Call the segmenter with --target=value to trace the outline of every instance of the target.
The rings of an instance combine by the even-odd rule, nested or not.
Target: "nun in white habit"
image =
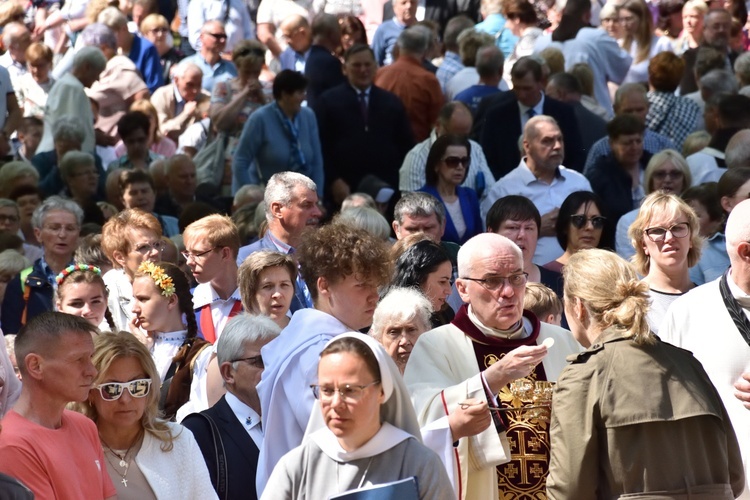
[[[317,400],[302,444],[285,455],[273,470],[261,499],[325,499],[356,489],[416,477],[419,499],[455,500],[455,494],[441,459],[422,443],[419,425],[409,396],[397,366],[379,343],[370,337],[359,333],[345,333],[329,342],[321,354],[318,369],[318,385],[313,387]]]

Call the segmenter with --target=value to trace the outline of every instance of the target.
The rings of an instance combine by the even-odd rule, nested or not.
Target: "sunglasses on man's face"
[[[127,389],[132,397],[137,398],[143,398],[149,394],[152,381],[149,377],[146,379],[138,379],[123,383],[111,382],[100,384],[95,387],[99,392],[103,400],[108,401],[113,401],[118,400],[125,390]]]
[[[600,216],[595,216],[588,218],[584,215],[574,215],[570,217],[570,222],[575,228],[580,229],[584,228],[586,226],[587,222],[591,222],[593,229],[602,229],[606,221],[606,217]]]

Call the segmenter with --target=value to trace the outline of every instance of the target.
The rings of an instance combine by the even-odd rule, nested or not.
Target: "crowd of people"
[[[3,1],[0,8],[0,239],[0,325],[7,349],[0,349],[0,499],[290,499],[359,498],[360,491],[405,500],[575,500],[615,498],[750,499],[750,156],[750,40],[747,5],[739,0],[479,0],[468,2],[423,0]]]

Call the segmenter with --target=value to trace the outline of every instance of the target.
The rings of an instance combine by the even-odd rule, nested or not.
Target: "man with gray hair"
[[[750,53],[744,51],[737,59],[734,64],[734,72],[740,88],[739,93],[746,95],[750,94]]]
[[[551,116],[541,115],[529,119],[524,130],[522,145],[524,153],[518,166],[494,184],[480,206],[483,219],[485,219],[492,205],[499,199],[509,195],[520,195],[532,200],[542,217],[538,235],[539,237],[533,261],[541,264],[553,261],[564,253],[558,241],[555,228],[559,209],[566,198],[572,193],[578,191],[593,191],[589,182],[581,173],[562,166],[565,146],[562,133],[556,121]]]
[[[4,26],[2,33],[2,39],[6,52],[0,58],[0,66],[5,67],[8,71],[14,86],[17,86],[18,78],[24,75],[28,72],[26,65],[26,57],[25,52],[31,42],[31,33],[27,27],[22,23],[18,22],[11,22]]]
[[[393,61],[393,50],[401,33],[407,28],[413,25],[417,22],[416,13],[419,2],[416,0],[391,0],[393,11],[393,18],[383,22],[377,29],[372,40],[372,46],[378,66],[390,65]]]
[[[459,251],[457,289],[464,302],[452,322],[423,334],[412,351],[404,375],[421,427],[458,412],[463,418],[460,423],[449,422],[455,446],[458,489],[466,500],[495,500],[499,498],[545,498],[545,480],[549,467],[549,433],[545,418],[549,418],[549,404],[540,403],[516,388],[527,386],[531,392],[542,391],[551,386],[566,365],[566,357],[581,350],[570,333],[558,327],[541,322],[531,313],[522,309],[528,274],[524,270],[521,249],[503,235],[483,233],[468,240]],[[506,421],[493,411],[487,419],[488,408],[518,408]],[[541,409],[540,419],[527,418]],[[535,409],[522,409],[534,405]]]
[[[750,308],[747,297],[750,293],[750,201],[745,200],[735,206],[728,218],[725,231],[727,252],[731,266],[720,278],[693,289],[672,303],[659,329],[659,335],[662,340],[692,352],[701,363],[718,392],[734,427],[743,457],[750,453],[750,384],[750,323],[748,319]],[[739,498],[744,499],[750,498],[747,481],[750,477],[750,462],[745,461],[745,490]]]
[[[454,100],[462,102],[468,106],[474,115],[476,115],[480,103],[483,98],[507,89],[502,79],[503,75],[504,59],[503,53],[494,44],[480,47],[476,52],[475,65],[475,71],[478,76],[478,81],[474,84],[457,93]],[[501,89],[501,84],[506,88]],[[462,73],[458,72],[456,76]]]
[[[292,254],[300,243],[304,231],[317,227],[322,213],[318,205],[317,186],[312,180],[301,174],[293,172],[280,172],[272,176],[267,183],[264,195],[265,210],[268,227],[263,238],[251,244],[240,248],[237,259],[238,267],[251,254],[260,250],[271,250],[286,254]],[[289,309],[293,312],[304,307],[312,307],[312,301],[304,281],[298,276],[295,296]]]
[[[205,104],[207,105],[210,100],[210,95],[202,89],[202,83],[203,73],[199,66],[188,61],[182,61],[174,70],[172,84],[161,87],[154,92],[151,98],[152,103],[156,109],[158,114],[160,131],[175,141],[191,125],[201,119],[203,113],[199,106]]]
[[[74,149],[94,154],[94,150],[84,150],[85,126],[75,113],[56,120],[52,128],[53,147],[50,151],[39,152],[32,158],[31,162],[38,172],[40,177],[38,185],[39,189],[47,196],[58,194],[63,190],[64,184],[58,166],[65,153]],[[94,155],[96,168],[99,176],[98,193],[99,199],[104,199],[106,178],[101,159],[98,155]]]
[[[37,150],[37,154],[43,152],[54,150],[53,133],[55,122],[64,117],[76,117],[80,119],[84,137],[81,147],[82,151],[91,152],[95,151],[96,141],[94,127],[94,118],[90,102],[84,90],[91,87],[105,69],[107,60],[99,47],[84,47],[75,53],[72,71],[62,76],[50,90],[45,107],[44,120],[45,125],[43,138]]]
[[[281,330],[270,318],[243,313],[232,318],[225,327],[216,347],[217,362],[226,392],[212,407],[199,413],[190,414],[180,423],[193,433],[203,456],[219,498],[240,500],[256,498],[256,472],[260,447],[263,439],[260,402],[256,388],[264,368],[261,348],[277,337]]]
[[[376,86],[394,93],[402,100],[411,124],[415,141],[420,142],[428,138],[432,127],[444,102],[443,95],[438,81],[434,74],[423,68],[422,62],[433,33],[427,28],[420,26],[415,26],[401,32],[398,38],[398,58],[393,64],[380,68],[376,74],[374,82]],[[394,0],[394,2],[410,2],[413,0]]]

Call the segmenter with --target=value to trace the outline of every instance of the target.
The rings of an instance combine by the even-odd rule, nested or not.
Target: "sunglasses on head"
[[[570,218],[570,223],[578,229],[584,228],[589,221],[590,221],[594,229],[602,229],[606,221],[606,217],[600,216],[595,216],[588,218],[584,215],[572,215]]]
[[[465,157],[449,156],[442,161],[450,168],[458,168],[460,165],[466,168],[468,168],[470,164],[470,157],[466,156]]]
[[[149,377],[145,379],[138,379],[123,383],[111,382],[100,384],[95,387],[99,392],[103,400],[108,401],[113,401],[118,400],[126,388],[132,397],[137,398],[143,398],[149,394],[152,381]]]

